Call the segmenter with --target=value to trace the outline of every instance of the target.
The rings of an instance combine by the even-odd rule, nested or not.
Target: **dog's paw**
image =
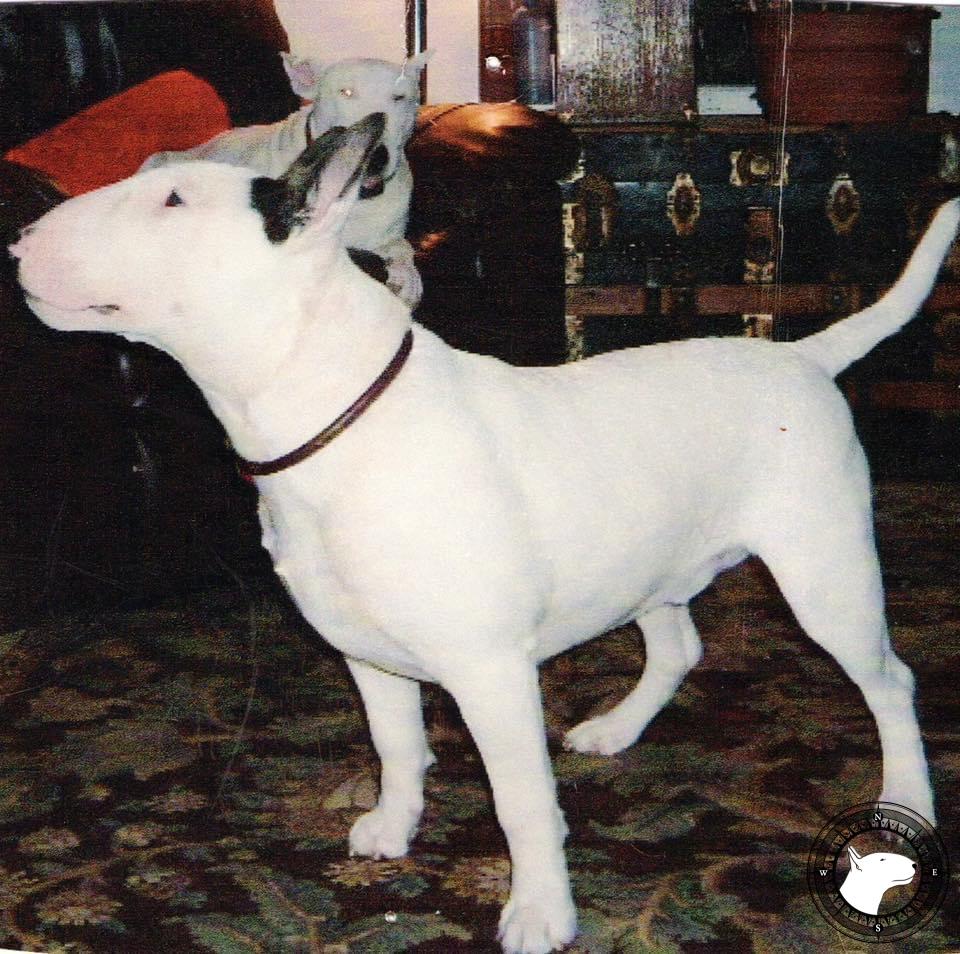
[[[586,721],[574,727],[566,733],[563,744],[566,749],[583,753],[612,755],[632,745],[638,737],[635,724],[626,724],[609,713]]]
[[[512,897],[503,910],[500,920],[498,936],[505,954],[548,954],[561,949],[572,941],[576,934],[576,911],[569,896],[551,903],[545,899],[518,904]]]
[[[417,821],[416,817],[411,821],[408,813],[402,817],[378,807],[359,817],[352,827],[349,837],[349,849],[351,855],[358,855],[376,859],[402,857],[407,853],[410,841],[415,831]]]
[[[387,287],[412,310],[419,304],[423,291],[422,278],[412,262],[389,260],[387,264]]]

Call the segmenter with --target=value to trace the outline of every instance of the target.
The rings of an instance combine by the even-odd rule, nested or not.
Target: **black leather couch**
[[[51,3],[0,3],[0,151],[16,145],[96,102],[168,69],[184,68],[211,82],[226,102],[235,125],[274,121],[287,115],[297,105],[276,52],[286,46],[286,36],[268,0],[189,0],[185,2],[140,2]]]
[[[259,542],[253,490],[238,478],[222,431],[193,386],[173,362],[149,348],[131,346],[106,336],[64,336],[45,331],[23,305],[10,261],[0,253],[0,619],[128,604],[217,580],[240,581],[269,574]],[[562,361],[562,257],[557,179],[572,169],[578,150],[576,140],[560,122],[511,104],[426,107],[409,152],[417,183],[409,230],[423,275],[426,295],[416,317],[455,344],[521,364]],[[193,0],[186,2],[0,4],[0,153],[90,106],[163,71],[184,67],[216,87],[235,125],[276,120],[296,107],[277,53],[286,37],[267,0]],[[0,167],[0,241],[3,249],[21,227],[61,199],[54,185],[29,169],[5,162]]]

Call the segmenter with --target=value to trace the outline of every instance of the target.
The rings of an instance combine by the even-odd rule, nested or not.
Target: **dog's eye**
[[[396,102],[402,101],[406,99],[406,95],[404,94],[395,94],[392,99]]]
[[[185,203],[176,190],[172,190],[167,197],[164,203],[165,207],[169,208],[184,205]]]
[[[345,87],[340,89],[340,94],[346,98],[351,98],[354,94],[354,90],[349,87]]]

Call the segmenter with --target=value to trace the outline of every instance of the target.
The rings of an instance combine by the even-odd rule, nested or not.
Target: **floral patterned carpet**
[[[182,598],[147,610],[35,625],[0,637],[0,947],[64,954],[166,952],[367,954],[493,952],[497,916],[508,884],[508,863],[479,760],[450,699],[434,687],[426,691],[426,719],[439,763],[428,775],[426,819],[407,859],[375,862],[346,856],[346,835],[352,820],[375,800],[376,765],[356,697],[342,662],[314,638],[271,583]],[[580,954],[752,951],[759,953],[863,949],[827,926],[808,896],[804,869],[813,838],[830,816],[879,792],[879,764],[874,726],[858,693],[830,660],[801,635],[761,566],[752,562],[725,575],[694,604],[707,655],[638,745],[613,759],[565,753],[558,742],[570,724],[619,700],[643,669],[642,641],[628,627],[552,661],[542,669],[547,718],[561,801],[571,829],[568,852],[582,932],[571,950]],[[900,482],[878,490],[878,525],[895,645],[918,676],[920,711],[939,799],[941,836],[960,861],[960,704],[955,686],[960,667],[960,485]],[[953,889],[938,916],[895,950],[933,952],[960,948],[960,909]]]

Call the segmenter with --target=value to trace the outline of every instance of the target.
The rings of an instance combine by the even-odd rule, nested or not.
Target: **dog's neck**
[[[301,332],[285,354],[279,355],[273,372],[263,378],[262,385],[253,394],[233,395],[200,383],[211,407],[223,424],[238,454],[253,461],[276,458],[305,442],[330,423],[370,386],[395,354],[411,322],[409,310],[389,290],[363,274],[344,256],[324,279],[323,287],[301,297],[294,306],[301,311]]]

